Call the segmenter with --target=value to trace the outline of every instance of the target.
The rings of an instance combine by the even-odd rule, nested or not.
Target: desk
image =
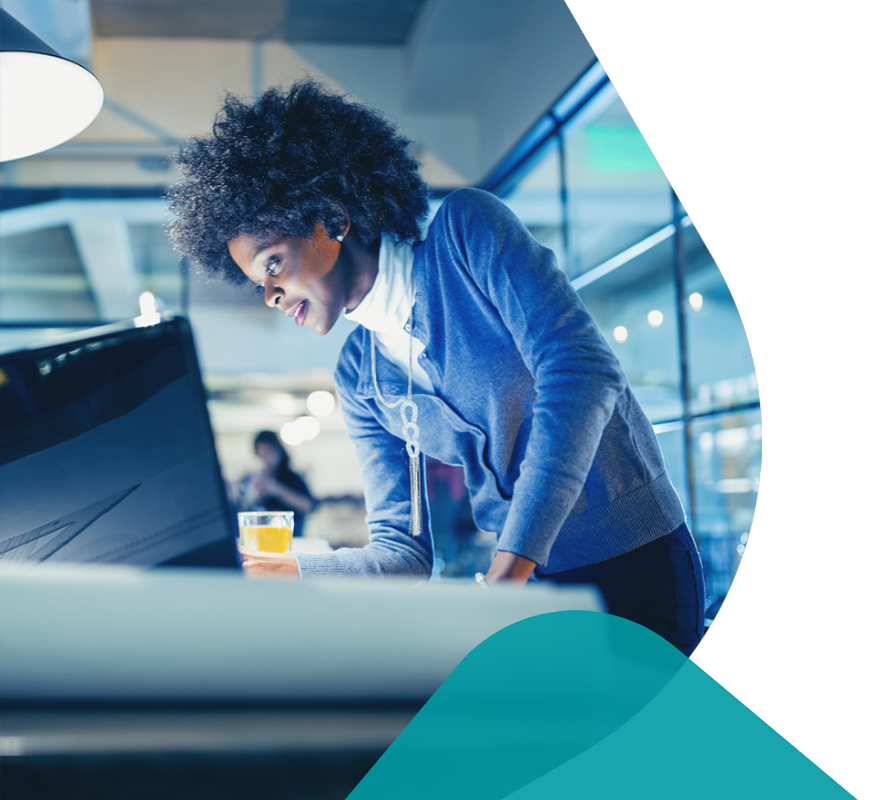
[[[188,800],[345,798],[448,675],[473,648],[500,629],[537,614],[570,609],[601,611],[601,597],[591,588],[497,586],[486,592],[474,586],[421,585],[387,579],[314,582],[256,581],[220,571],[172,570],[145,572],[121,567],[44,566],[0,569],[0,648],[4,657],[0,691],[0,753],[3,757],[2,799],[129,800],[184,797]]]
[[[3,708],[0,729],[0,754],[3,758],[2,783],[4,800],[33,797],[42,800],[129,800],[182,797],[192,800],[311,798],[318,800],[346,797],[418,711],[414,706],[310,709],[242,707],[190,708]]]

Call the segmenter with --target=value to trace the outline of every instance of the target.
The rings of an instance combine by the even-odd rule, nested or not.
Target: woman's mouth
[[[292,307],[285,312],[286,316],[293,317],[297,325],[302,326],[307,310],[307,300],[303,300],[297,305]]]

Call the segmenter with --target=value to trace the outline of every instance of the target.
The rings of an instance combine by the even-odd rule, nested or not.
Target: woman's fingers
[[[239,545],[239,551],[243,567],[247,575],[253,577],[280,577],[297,579],[299,575],[298,564],[294,555],[287,553],[269,553],[258,551]]]

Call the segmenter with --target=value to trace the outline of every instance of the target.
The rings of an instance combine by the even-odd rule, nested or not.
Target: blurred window
[[[145,291],[154,294],[160,310],[185,315],[187,304],[187,288],[184,266],[173,250],[165,228],[166,212],[162,199],[152,197],[135,199],[55,200],[8,208],[0,212],[0,350],[11,351],[69,332],[140,315],[140,297]]]
[[[746,334],[734,300],[722,275],[694,227],[684,228],[685,261],[686,269],[684,306],[686,315],[690,383],[691,387],[691,413],[698,414],[758,401],[757,379]]]
[[[505,181],[506,191],[503,186],[498,190],[504,201],[526,226],[537,241],[555,252],[560,267],[564,268],[565,252],[564,212],[562,198],[562,180],[559,142],[557,138],[551,138]]]
[[[680,362],[678,348],[678,324],[672,266],[672,239],[669,238],[580,289],[579,294],[619,359],[639,401],[652,422],[681,418],[683,414]]]
[[[713,594],[714,601],[726,595],[746,547],[754,514],[760,475],[762,452],[762,428],[760,410],[749,410],[696,419],[691,423],[690,432],[694,446],[695,524],[706,573],[706,592],[710,601]]]
[[[608,84],[595,99],[574,116],[562,129],[570,245],[569,277],[575,278],[649,235],[669,221],[671,212],[669,184],[648,146],[612,86]]]
[[[180,259],[170,242],[167,231],[163,225],[151,223],[131,223],[128,227],[137,281],[138,294],[142,291],[150,291],[160,300],[165,310],[177,313],[183,313],[186,305],[185,290],[185,276]]]
[[[0,237],[0,319],[6,322],[41,321],[56,323],[72,321],[95,321],[99,319],[96,303],[69,227],[65,225]]]

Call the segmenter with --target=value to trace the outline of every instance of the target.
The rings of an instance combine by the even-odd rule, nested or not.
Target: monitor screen
[[[239,568],[231,516],[218,463],[191,333],[187,321],[177,318],[142,328],[125,324],[84,332],[81,337],[34,349],[0,355],[0,562],[63,562],[166,566],[218,566]]]

